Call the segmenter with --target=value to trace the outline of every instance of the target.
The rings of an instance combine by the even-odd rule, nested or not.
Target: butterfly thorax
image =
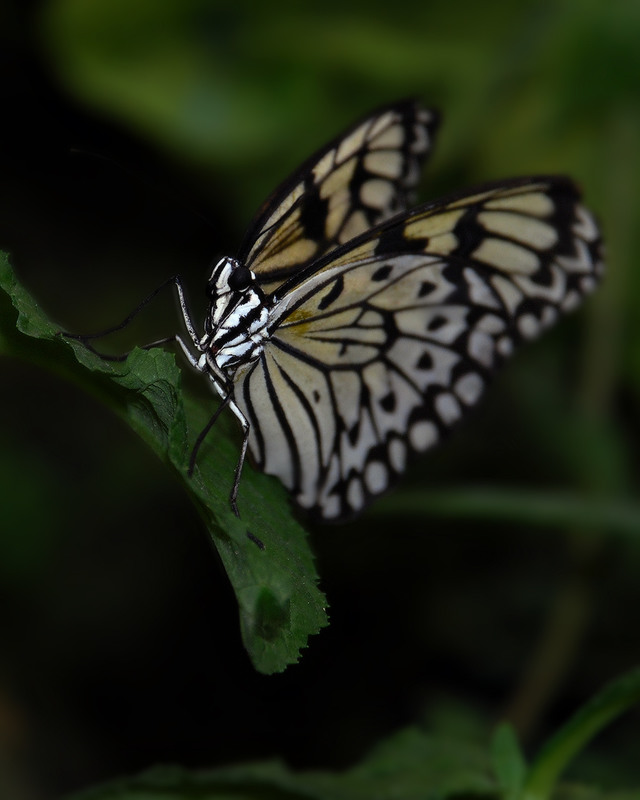
[[[264,293],[257,284],[254,273],[235,259],[225,257],[216,264],[208,283],[207,291],[210,301],[205,321],[205,334],[201,342],[202,349],[206,352],[209,363],[227,376],[241,365],[249,363],[259,357],[268,338],[269,309],[270,305]]]

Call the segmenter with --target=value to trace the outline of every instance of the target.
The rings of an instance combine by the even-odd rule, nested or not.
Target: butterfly
[[[370,114],[312,156],[270,196],[251,223],[236,257],[223,257],[213,268],[207,286],[209,304],[201,334],[192,321],[179,277],[175,279],[188,338],[175,337],[192,366],[204,374],[241,425],[243,440],[230,499],[235,514],[240,475],[248,449],[258,469],[280,478],[299,505],[321,520],[337,521],[354,516],[399,479],[411,454],[429,449],[477,403],[493,373],[523,340],[535,338],[594,289],[603,270],[600,234],[591,214],[581,205],[575,184],[565,177],[534,176],[494,182],[407,210],[440,121],[437,113],[405,100]],[[198,439],[192,458],[206,435],[210,424]]]

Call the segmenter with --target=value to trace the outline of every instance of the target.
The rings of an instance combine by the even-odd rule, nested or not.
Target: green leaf
[[[502,789],[504,800],[516,800],[522,788],[526,773],[526,764],[513,729],[509,724],[503,723],[497,728],[491,743],[491,747],[494,769]]]
[[[430,737],[416,729],[406,729],[381,744],[359,765],[342,773],[326,772],[293,772],[277,761],[251,763],[199,772],[190,772],[177,768],[160,768],[75,795],[73,800],[196,800],[294,800],[300,798],[319,800],[367,800],[389,798],[396,800],[444,800],[448,797],[481,798],[497,798],[497,787],[490,777],[486,754],[476,748]]]
[[[640,669],[636,669],[609,684],[572,717],[546,744],[534,762],[526,779],[521,796],[522,800],[546,800],[550,797],[559,776],[574,756],[598,733],[611,721],[640,701]]]
[[[76,341],[64,339],[17,280],[6,256],[0,255],[0,285],[12,300],[14,311],[4,294],[0,299],[0,353],[19,358],[62,374],[102,400],[130,425],[152,448],[182,482],[196,504],[221,557],[238,601],[243,641],[256,669],[266,674],[281,671],[299,658],[300,649],[306,646],[308,638],[327,624],[325,596],[317,589],[317,574],[303,528],[292,517],[284,488],[276,480],[254,471],[245,463],[238,500],[241,518],[234,517],[229,504],[229,495],[239,452],[237,434],[228,421],[221,421],[199,452],[198,465],[192,480],[187,474],[189,456],[197,433],[204,427],[212,411],[183,393],[180,373],[173,354],[158,349],[133,351],[125,362],[107,362]]]
[[[490,764],[486,749],[447,737],[431,737],[416,728],[408,728],[397,733],[376,747],[363,762],[345,775],[345,786],[350,790],[340,797],[368,799],[374,797],[435,799],[450,797],[497,797],[497,785],[491,774]]]

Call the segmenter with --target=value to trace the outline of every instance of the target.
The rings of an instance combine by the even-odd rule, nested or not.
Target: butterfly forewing
[[[252,269],[265,293],[276,293],[282,282],[332,249],[356,237],[382,221],[405,209],[419,180],[420,166],[429,151],[438,120],[437,113],[421,108],[415,101],[406,101],[376,112],[355,125],[311,158],[271,196],[251,224],[237,258]]]
[[[282,287],[282,298],[272,312],[272,334],[259,360],[237,372],[234,399],[251,424],[249,447],[260,468],[281,478],[301,505],[324,519],[340,519],[354,514],[390,485],[403,470],[410,452],[427,450],[476,403],[493,371],[521,340],[534,337],[593,288],[602,270],[599,233],[589,213],[580,206],[576,189],[568,179],[539,177],[501,182],[413,210],[376,227],[303,269]]]

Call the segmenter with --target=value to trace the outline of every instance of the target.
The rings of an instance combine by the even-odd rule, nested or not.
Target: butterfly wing
[[[237,258],[252,270],[266,293],[275,292],[283,281],[333,248],[353,238],[405,208],[419,177],[421,163],[428,153],[438,120],[437,113],[422,108],[415,101],[406,101],[378,111],[355,125],[312,157],[272,194],[249,227]]]
[[[479,399],[491,374],[520,341],[535,337],[594,288],[602,269],[599,232],[590,214],[581,206],[575,186],[567,179],[542,177],[504,182],[425,206],[380,226],[324,258],[286,286],[286,294],[274,310],[274,330],[260,359],[237,373],[234,398],[251,424],[250,449],[260,468],[281,478],[302,506],[324,519],[340,519],[358,512],[376,495],[385,490],[404,469],[409,452],[429,449]]]

